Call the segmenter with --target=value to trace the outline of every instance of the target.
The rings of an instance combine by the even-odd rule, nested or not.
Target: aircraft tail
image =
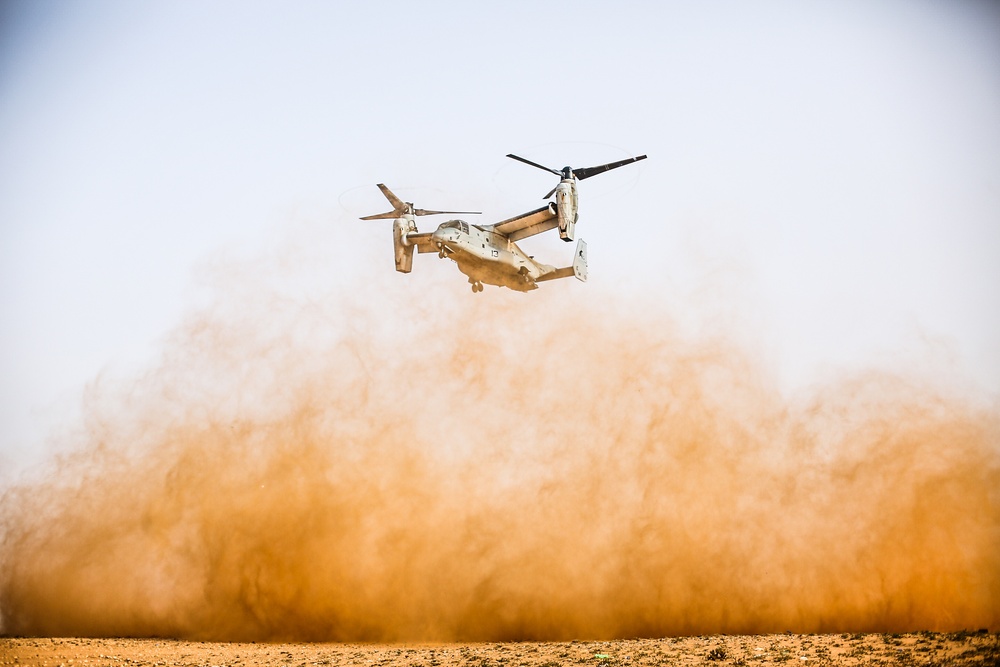
[[[575,277],[582,282],[586,282],[588,275],[587,252],[587,246],[584,240],[580,239],[577,245],[572,267]]]
[[[587,249],[586,242],[581,238],[577,244],[574,260],[572,266],[557,269],[538,278],[536,282],[552,280],[574,276],[581,281],[586,282],[588,273],[587,256]]]

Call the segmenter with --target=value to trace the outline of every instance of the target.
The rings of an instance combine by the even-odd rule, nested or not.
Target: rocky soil
[[[652,665],[725,667],[730,665],[758,667],[773,665],[812,667],[817,666],[877,666],[962,665],[992,667],[1000,664],[1000,634],[981,631],[952,633],[802,635],[715,636],[599,641],[440,644],[217,643],[152,639],[0,638],[0,662],[4,665],[37,665],[42,667],[249,666],[275,665],[285,667],[337,666],[341,665],[431,667],[517,667],[571,665],[617,666]]]

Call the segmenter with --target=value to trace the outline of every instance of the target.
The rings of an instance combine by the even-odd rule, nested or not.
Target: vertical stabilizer
[[[573,263],[573,268],[574,274],[579,281],[587,282],[588,265],[587,264],[587,246],[584,240],[580,239],[577,244],[576,250]]]

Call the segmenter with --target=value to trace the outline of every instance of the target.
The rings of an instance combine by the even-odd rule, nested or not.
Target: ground
[[[341,665],[433,667],[519,667],[569,665],[619,666],[658,665],[683,666],[706,665],[711,667],[790,665],[882,666],[961,665],[992,667],[1000,665],[1000,634],[981,631],[952,633],[800,635],[713,636],[599,641],[440,644],[218,643],[147,639],[0,638],[0,665],[38,665],[42,667],[239,666],[280,665],[284,667],[336,666]]]

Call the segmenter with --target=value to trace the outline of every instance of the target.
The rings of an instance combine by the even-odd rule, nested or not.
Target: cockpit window
[[[469,234],[469,227],[467,223],[463,221],[459,220],[453,220],[444,223],[440,225],[440,228],[453,228],[458,229],[464,233]]]

